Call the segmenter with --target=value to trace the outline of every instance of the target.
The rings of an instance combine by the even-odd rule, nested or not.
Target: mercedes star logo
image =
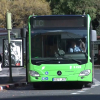
[[[57,75],[61,75],[62,73],[63,72],[59,71],[58,70]]]

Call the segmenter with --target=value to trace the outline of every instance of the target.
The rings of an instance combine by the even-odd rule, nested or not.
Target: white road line
[[[82,93],[82,92],[86,92],[86,91],[91,89],[91,88],[95,88],[95,87],[100,85],[100,81],[98,81],[98,80],[94,78],[93,80],[95,84],[95,85],[90,86],[92,87],[90,88],[83,88],[82,90],[78,91],[75,92],[77,93],[70,93],[73,94],[77,94],[75,95]]]
[[[95,83],[95,85],[100,85],[100,81],[98,81],[98,80],[94,78],[93,80]]]
[[[84,88],[81,90],[89,90],[91,88]]]
[[[99,84],[96,84],[92,86],[96,87],[94,86],[99,86]]]
[[[91,88],[94,88],[96,86],[91,86]]]
[[[94,88],[96,86],[92,85],[91,88]]]
[[[70,93],[73,94],[81,94],[79,93]]]
[[[86,92],[84,91],[76,91],[79,92]]]

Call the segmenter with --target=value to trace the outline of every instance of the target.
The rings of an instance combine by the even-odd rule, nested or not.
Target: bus
[[[91,19],[90,15],[86,14],[88,15],[47,15],[37,16],[33,15],[29,16],[28,23],[28,30],[26,42],[26,46],[27,50],[26,55],[26,78],[28,83],[32,83],[34,87],[34,88],[38,88],[42,87],[46,85],[52,85],[53,83],[60,84],[60,83],[66,85],[71,83],[72,87],[74,85],[79,88],[82,88],[83,86],[87,87],[91,87],[91,86],[93,82],[93,73],[92,54],[92,42],[90,41],[94,40],[95,42],[96,32],[94,35],[92,31]]]

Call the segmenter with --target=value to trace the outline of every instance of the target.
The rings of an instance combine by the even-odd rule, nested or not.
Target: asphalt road
[[[91,88],[76,89],[62,88],[56,88],[50,89],[52,88],[45,90],[37,90],[33,89],[32,85],[29,85],[25,87],[19,87],[12,90],[8,90],[0,91],[0,100],[100,100],[100,95],[99,97],[100,93],[100,69],[95,69],[94,73],[95,71],[94,80],[95,84],[93,84]]]

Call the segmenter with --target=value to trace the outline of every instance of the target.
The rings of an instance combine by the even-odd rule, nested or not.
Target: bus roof
[[[74,18],[75,16],[78,17],[84,17],[82,16],[86,17],[88,15],[41,15],[37,16],[39,15],[34,15],[30,17],[47,17],[45,16],[49,17],[54,16],[52,17],[56,16],[54,17],[60,16],[58,17],[62,16],[60,17],[64,16],[68,17],[66,16],[71,17],[73,16]]]

